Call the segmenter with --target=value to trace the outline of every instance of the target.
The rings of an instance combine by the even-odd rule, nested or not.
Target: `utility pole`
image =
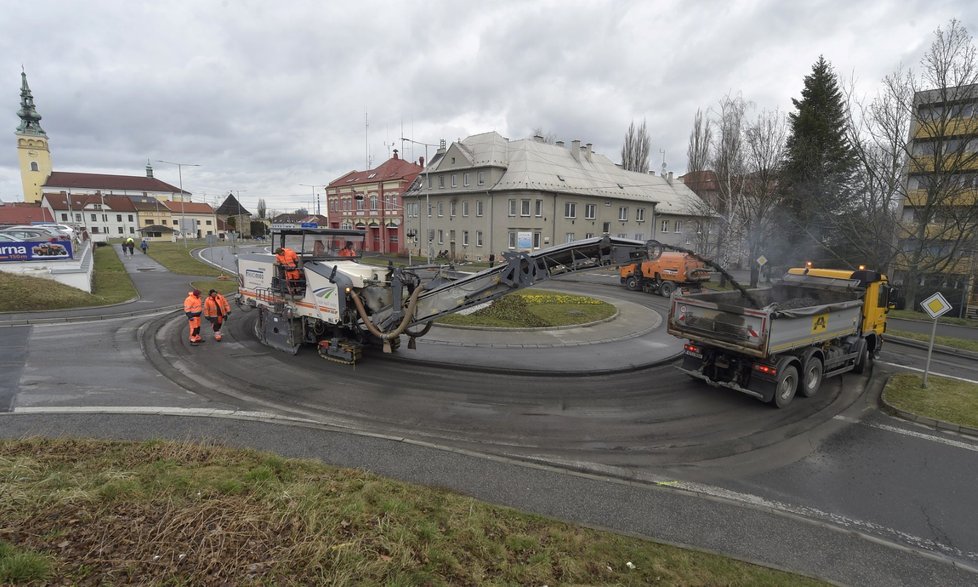
[[[431,265],[431,257],[430,200],[429,169],[430,165],[428,157],[428,147],[436,147],[439,145],[425,143],[404,137],[401,137],[400,141],[405,141],[410,143],[425,146],[425,151],[424,184],[426,207],[424,216],[430,218],[426,224],[427,230],[423,232],[423,236],[426,240],[426,255],[427,263]],[[420,217],[419,219],[419,231],[420,229]]]
[[[181,232],[185,247],[187,249],[186,230],[185,199],[185,194],[182,187],[182,166],[193,167],[199,167],[199,164],[185,163],[179,163],[161,160],[156,160],[156,162],[174,165],[178,167],[179,186],[181,201]]]

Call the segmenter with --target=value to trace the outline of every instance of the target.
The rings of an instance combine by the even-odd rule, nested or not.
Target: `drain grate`
[[[156,269],[154,268],[137,268],[137,271],[153,271]]]

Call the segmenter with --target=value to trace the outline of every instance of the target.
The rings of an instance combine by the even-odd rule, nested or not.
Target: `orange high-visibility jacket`
[[[298,268],[299,259],[295,251],[289,248],[283,248],[281,254],[276,254],[275,257],[277,262],[287,270],[292,270]]]
[[[200,316],[202,311],[202,303],[199,296],[194,296],[193,293],[189,293],[187,297],[184,301],[184,310],[188,317],[188,318]]]
[[[230,312],[230,305],[224,296],[216,292],[214,296],[207,296],[204,303],[204,316],[208,318],[215,317],[226,317]]]

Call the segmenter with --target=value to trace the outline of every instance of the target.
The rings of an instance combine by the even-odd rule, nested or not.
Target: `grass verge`
[[[210,265],[198,261],[191,256],[191,251],[204,245],[204,241],[188,241],[186,245],[181,241],[176,243],[170,242],[154,242],[149,245],[148,255],[172,272],[184,275],[217,276],[221,275],[222,271]]]
[[[53,584],[221,584],[414,585],[553,584],[816,585],[812,580],[716,556],[580,527],[487,504],[445,490],[390,481],[362,471],[333,468],[308,460],[286,459],[267,453],[196,444],[155,441],[142,443],[36,438],[0,442],[0,484],[6,491],[0,503],[0,537],[21,551],[44,554],[54,561],[48,580]]]
[[[933,319],[923,312],[919,312],[912,310],[889,310],[888,317],[892,318],[910,320],[917,320],[931,322]],[[974,327],[978,328],[978,321],[953,317],[942,316],[938,319],[940,323]]]
[[[16,548],[12,544],[0,540],[0,584],[25,584],[42,581],[51,574],[52,566],[51,558],[37,553]]]
[[[530,292],[511,294],[497,300],[488,307],[469,314],[453,314],[437,320],[439,324],[510,328],[525,328],[567,326],[587,323],[611,317],[615,311],[615,306],[590,297],[563,294]]]
[[[94,267],[93,294],[48,279],[5,273],[0,273],[0,311],[8,312],[57,310],[62,309],[107,305],[124,302],[137,296],[137,292],[120,259],[112,247],[102,246],[94,249]]]
[[[960,425],[978,428],[978,384],[971,383],[932,375],[928,376],[928,389],[922,388],[922,376],[917,374],[903,373],[892,376],[883,392],[883,396],[890,404],[899,409],[919,415]]]
[[[978,352],[978,341],[937,335],[935,338],[935,344],[960,349]],[[888,329],[887,333],[895,336],[907,338],[927,343],[930,341],[930,334],[890,329]]]

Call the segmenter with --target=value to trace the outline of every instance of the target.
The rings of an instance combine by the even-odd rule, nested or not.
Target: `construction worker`
[[[275,264],[281,267],[286,282],[283,291],[287,291],[291,293],[297,286],[298,282],[301,278],[301,274],[298,268],[299,260],[298,256],[295,251],[287,247],[280,247],[275,250]]]
[[[344,248],[339,251],[339,256],[346,257],[355,257],[356,253],[353,248],[353,244],[351,241],[347,241]]]
[[[189,328],[190,332],[189,337],[190,343],[195,346],[204,340],[200,335],[201,323],[200,319],[202,311],[202,302],[200,298],[200,289],[193,289],[188,295],[184,302],[184,310],[189,322]]]
[[[215,290],[211,289],[208,296],[204,301],[204,305],[203,316],[210,322],[213,329],[215,341],[219,342],[223,339],[220,331],[223,323],[230,315],[230,306],[226,298]]]

